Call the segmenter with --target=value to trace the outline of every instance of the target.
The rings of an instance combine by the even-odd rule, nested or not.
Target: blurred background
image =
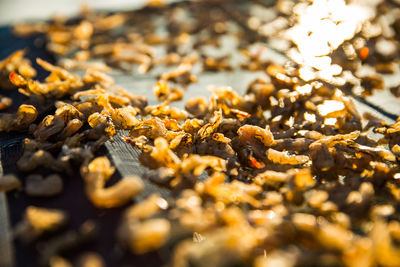
[[[4,25],[23,20],[34,20],[50,18],[56,14],[68,16],[74,15],[80,10],[81,6],[86,5],[94,9],[113,11],[136,8],[140,7],[150,0],[74,0],[28,0],[0,0],[0,25]],[[178,2],[175,0],[166,0],[165,3],[174,2]]]

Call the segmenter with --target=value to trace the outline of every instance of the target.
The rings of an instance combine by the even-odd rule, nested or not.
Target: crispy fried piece
[[[109,160],[105,157],[98,157],[90,162],[89,164],[81,167],[81,174],[85,181],[86,192],[89,198],[96,207],[103,208],[109,208],[121,206],[127,203],[143,191],[144,185],[141,179],[136,176],[126,177],[122,179],[116,184],[105,189],[105,185],[115,170],[110,164]]]
[[[61,177],[57,174],[50,175],[45,178],[41,175],[33,174],[27,177],[26,180],[25,191],[28,196],[39,197],[49,197],[57,195],[61,193],[63,189],[63,181]]]

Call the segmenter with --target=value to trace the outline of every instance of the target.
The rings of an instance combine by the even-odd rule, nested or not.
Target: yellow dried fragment
[[[134,197],[142,192],[144,188],[144,184],[140,178],[136,176],[124,177],[117,183],[111,187],[105,188],[106,183],[114,172],[115,168],[111,166],[109,160],[105,157],[98,157],[90,162],[88,165],[81,167],[81,174],[85,181],[85,186],[86,192],[89,198],[96,207],[103,208],[109,208],[121,206],[131,201]]]
[[[274,163],[279,164],[283,164],[296,165],[303,164],[309,161],[310,160],[308,156],[304,155],[291,155],[287,152],[283,152],[275,150],[271,148],[269,148],[266,153],[268,160],[269,160]]]
[[[21,186],[21,182],[20,181],[15,175],[11,174],[7,175],[5,175],[0,177],[0,192],[8,192],[17,189]]]

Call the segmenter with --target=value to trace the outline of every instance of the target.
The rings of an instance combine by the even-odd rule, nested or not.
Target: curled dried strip
[[[57,195],[61,193],[63,189],[63,181],[59,174],[48,175],[45,179],[42,175],[34,174],[33,175],[29,175],[26,179],[25,191],[27,195],[35,197],[49,197]]]
[[[182,162],[180,166],[180,172],[184,174],[187,173],[191,173],[196,176],[197,176],[201,175],[206,168],[210,167],[213,171],[217,172],[221,172],[226,170],[226,160],[213,156],[200,156],[195,154],[191,154],[186,158],[182,160]]]
[[[87,165],[81,166],[81,174],[85,181],[85,187],[87,195],[94,205],[101,208],[109,208],[121,206],[131,201],[134,197],[142,192],[144,188],[144,184],[140,178],[136,176],[126,177],[121,180],[113,186],[105,188],[105,185],[115,170],[111,165],[109,161],[106,157],[100,157],[93,160]]]
[[[166,138],[168,133],[168,131],[164,123],[161,119],[155,117],[147,119],[144,119],[135,127],[131,130],[130,135],[131,137],[146,136],[146,137],[151,139],[155,139],[158,137],[162,137]]]

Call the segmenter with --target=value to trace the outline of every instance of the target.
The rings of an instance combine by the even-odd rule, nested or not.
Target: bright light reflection
[[[340,46],[345,41],[353,38],[361,30],[363,23],[374,17],[375,13],[373,6],[376,3],[366,3],[365,1],[323,0],[314,0],[316,1],[303,2],[299,3],[294,7],[293,11],[297,19],[297,24],[289,29],[285,34],[287,38],[297,45],[297,49],[290,50],[288,55],[297,63],[304,67],[300,72],[300,77],[306,81],[314,78],[309,70],[313,68],[321,72],[317,74],[318,77],[323,76],[326,80],[341,73],[341,68],[331,64],[330,54]]]

